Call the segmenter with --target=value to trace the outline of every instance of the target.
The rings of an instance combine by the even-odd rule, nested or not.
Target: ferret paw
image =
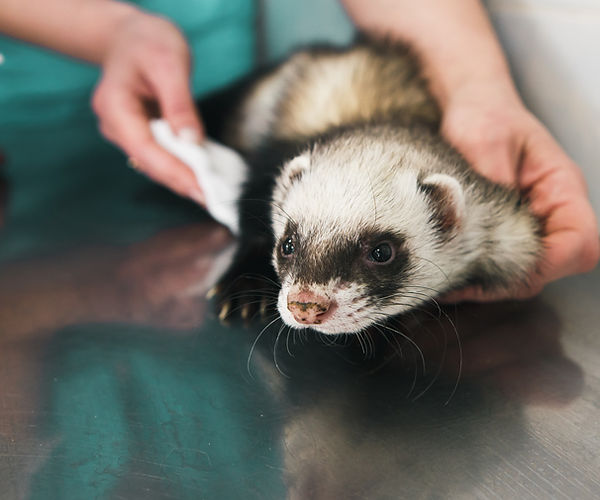
[[[207,294],[207,298],[214,299],[219,320],[225,324],[240,318],[247,324],[259,316],[263,322],[276,307],[278,292],[278,286],[273,276],[251,273],[236,274],[228,272]]]

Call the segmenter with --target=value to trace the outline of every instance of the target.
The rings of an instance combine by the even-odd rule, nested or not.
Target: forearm
[[[454,94],[481,84],[513,98],[516,94],[506,60],[486,14],[479,0],[343,0],[346,9],[358,27],[366,31],[389,36],[407,41],[415,48],[421,59],[432,90],[443,108]]]
[[[132,5],[111,0],[1,0],[0,5],[0,32],[19,39],[42,46],[82,59],[95,63],[101,63],[118,25],[133,15],[143,15],[141,11]]]

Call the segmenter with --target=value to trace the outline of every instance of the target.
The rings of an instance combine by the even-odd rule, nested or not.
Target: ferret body
[[[475,172],[438,134],[439,113],[408,47],[365,40],[347,49],[313,49],[298,53],[272,71],[244,86],[235,101],[228,98],[227,118],[212,131],[243,154],[253,169],[239,207],[242,231],[237,258],[219,286],[222,317],[238,307],[244,316],[251,314],[257,299],[250,290],[269,296],[264,282],[255,278],[257,272],[280,284],[277,306],[284,323],[296,328],[310,328],[329,334],[358,332],[420,305],[442,293],[470,284],[506,289],[522,283],[534,269],[541,253],[541,225],[517,192],[490,182]]]

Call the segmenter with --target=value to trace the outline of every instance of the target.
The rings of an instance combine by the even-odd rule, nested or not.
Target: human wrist
[[[82,25],[94,26],[86,38],[86,42],[81,44],[74,50],[63,50],[75,57],[86,60],[95,64],[102,64],[110,50],[116,33],[126,24],[133,20],[145,18],[149,15],[134,5],[118,1],[95,0],[80,3],[79,19]]]
[[[485,56],[475,59],[464,57],[454,61],[434,58],[428,59],[427,56],[422,56],[422,62],[425,75],[428,81],[430,90],[443,111],[456,102],[484,102],[489,99],[495,102],[520,103],[521,99],[515,87],[508,67],[500,62],[496,63],[489,63]]]
[[[368,3],[361,0],[343,0],[346,9],[360,29],[377,36],[403,41],[409,44],[418,57],[432,93],[443,109],[457,97],[464,98],[470,92],[480,93],[482,89],[493,89],[502,98],[514,100],[519,99],[512,80],[507,62],[484,8],[479,0],[418,0],[374,0]]]
[[[148,15],[133,5],[115,0],[54,0],[50,3],[46,0],[29,0],[25,2],[18,0],[4,0],[0,9],[0,31],[12,37],[94,63],[100,63],[115,32],[123,21],[133,16]]]
[[[451,82],[437,82],[437,86],[430,85],[431,90],[438,102],[443,113],[454,107],[467,105],[476,106],[484,109],[492,106],[501,107],[505,109],[512,109],[516,107],[525,107],[509,75],[494,77],[496,78],[478,75],[467,76],[463,79],[458,79]]]

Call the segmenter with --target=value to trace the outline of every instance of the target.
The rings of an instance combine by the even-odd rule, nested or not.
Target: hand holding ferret
[[[516,290],[509,296],[483,292],[479,289],[464,290],[447,296],[447,300],[477,300],[482,301],[534,296],[545,284],[565,276],[588,271],[596,265],[600,254],[597,223],[588,196],[586,185],[580,170],[561,148],[546,129],[524,106],[516,92],[504,54],[480,0],[422,0],[418,2],[407,0],[362,2],[358,0],[343,0],[346,9],[357,25],[365,30],[410,42],[419,55],[432,91],[442,109],[442,134],[467,159],[473,168],[494,181],[515,186],[529,196],[532,211],[545,219],[544,255],[539,264],[539,273],[531,277],[529,288]]]
[[[565,153],[542,124],[523,106],[517,94],[510,89],[500,89],[495,83],[459,91],[448,101],[443,114],[442,133],[465,157],[476,170],[494,181],[515,186],[529,197],[532,211],[545,220],[544,255],[539,265],[539,272],[532,276],[529,287],[516,290],[509,297],[492,292],[484,292],[478,288],[471,288],[448,295],[447,300],[453,301],[464,300],[487,301],[508,298],[527,298],[539,292],[545,284],[563,277],[591,270],[598,262],[600,251],[597,221],[588,198],[586,183],[579,168]]]

